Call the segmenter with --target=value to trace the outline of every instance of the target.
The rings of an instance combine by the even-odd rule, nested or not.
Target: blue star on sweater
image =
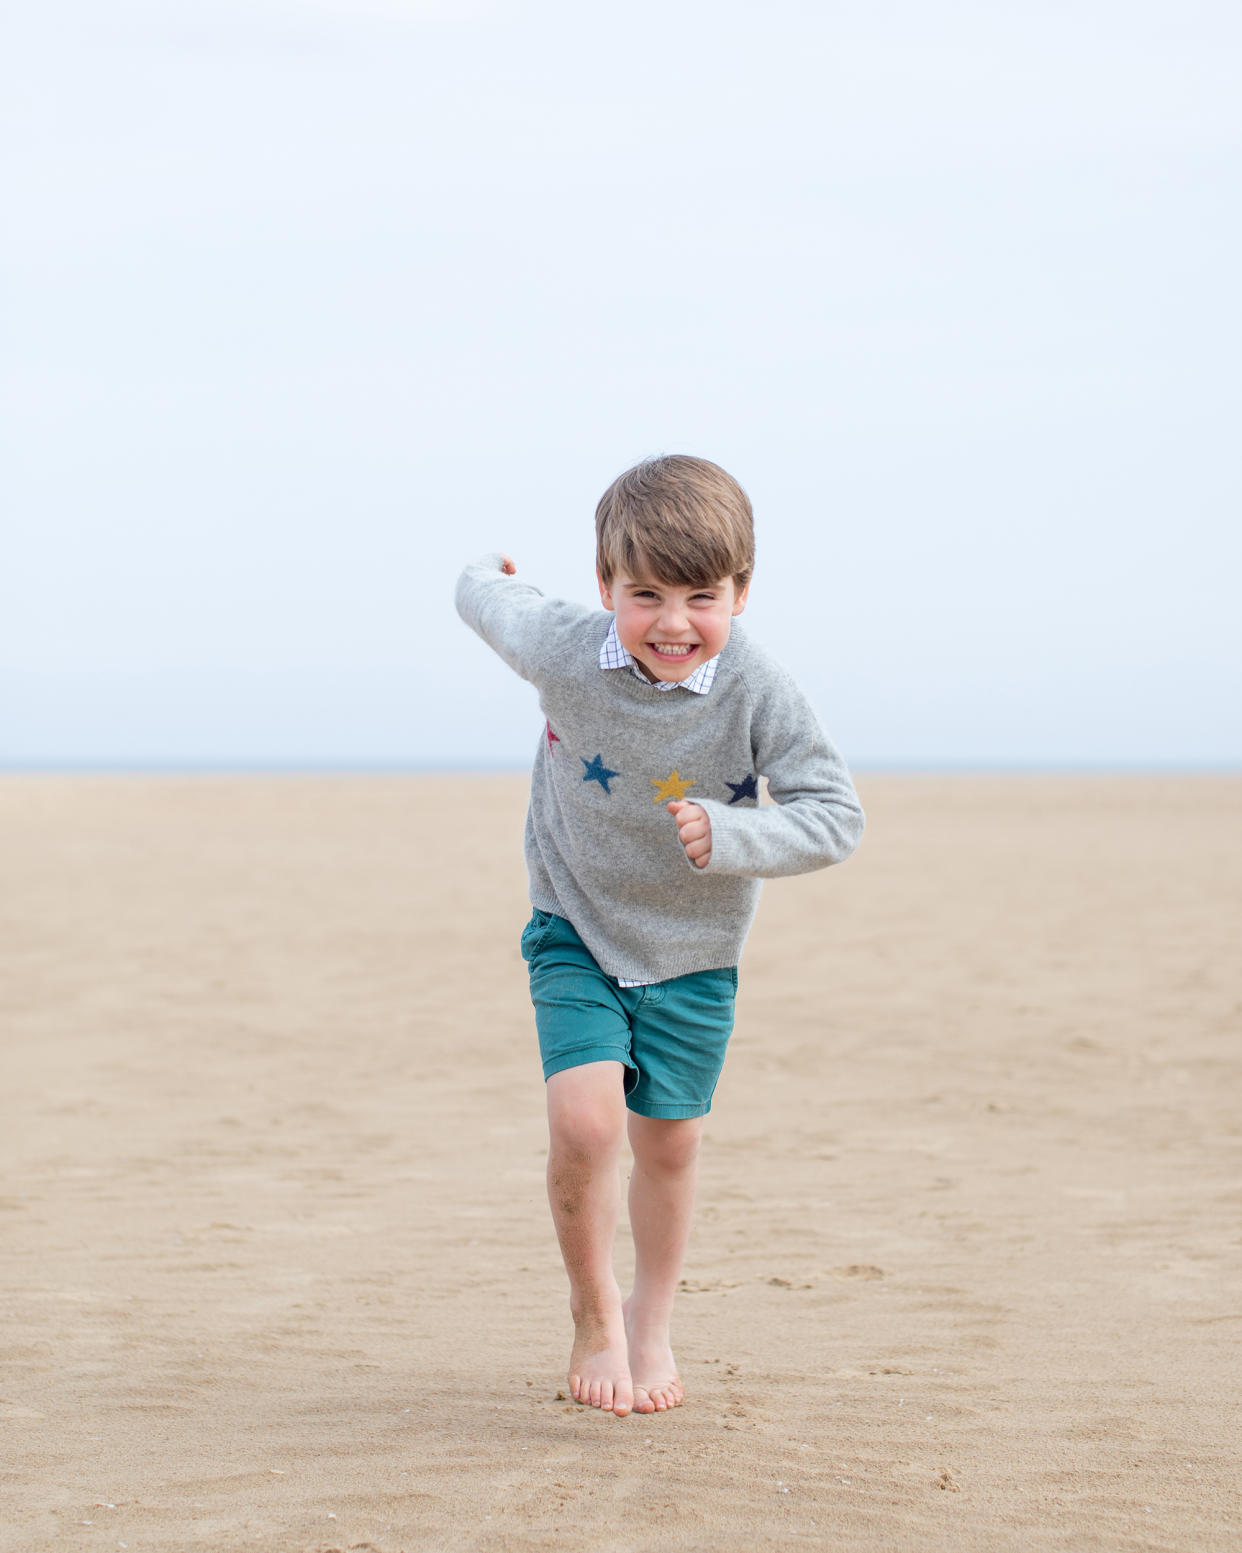
[[[728,801],[730,805],[748,798],[757,800],[757,791],[756,778],[754,774],[748,774],[741,782],[737,783],[726,781],[725,785],[729,786],[733,793],[733,797]]]
[[[619,775],[617,771],[611,770],[604,765],[601,754],[597,754],[594,759],[588,762],[585,757],[579,757],[585,768],[583,782],[597,781],[606,793],[610,793],[609,780]]]

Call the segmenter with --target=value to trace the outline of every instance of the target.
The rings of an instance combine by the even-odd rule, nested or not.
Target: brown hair
[[[753,515],[750,501],[742,487],[716,463],[685,455],[664,455],[644,460],[618,477],[605,492],[596,509],[597,567],[604,582],[610,585],[618,571],[635,578],[646,577],[674,586],[698,587],[732,576],[739,591],[749,583],[754,563]]]

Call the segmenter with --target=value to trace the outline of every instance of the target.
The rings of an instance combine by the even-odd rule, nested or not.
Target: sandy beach
[[[1242,1546],[1242,976],[1242,779],[1223,777],[860,777],[870,830],[845,867],[768,885],[742,968],[737,1029],[704,1140],[700,1204],[674,1336],[689,1398],[675,1413],[617,1420],[564,1400],[568,1308],[544,1195],[544,1104],[518,936],[525,918],[524,777],[9,777],[0,778],[0,1389],[2,1553],[90,1550],[582,1550],[850,1549],[961,1553],[1121,1550],[1233,1553]]]

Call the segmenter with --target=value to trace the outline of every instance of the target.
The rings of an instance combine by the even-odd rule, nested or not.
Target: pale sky
[[[544,591],[594,599],[592,510],[613,475],[644,454],[678,450],[717,459],[748,487],[757,511],[758,561],[748,624],[797,674],[852,765],[1186,766],[1242,764],[1242,463],[1240,459],[1242,14],[1234,3],[816,3],[512,4],[335,0],[48,0],[7,22],[0,63],[4,208],[0,596],[0,763],[7,766],[526,765],[540,725],[534,696],[457,621],[450,595],[462,562],[499,547]]]

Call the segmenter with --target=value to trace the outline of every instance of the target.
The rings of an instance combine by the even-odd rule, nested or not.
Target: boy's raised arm
[[[576,674],[583,627],[599,612],[576,602],[544,596],[541,590],[516,577],[517,566],[508,555],[497,550],[464,567],[456,585],[456,605],[461,618],[517,673],[540,688],[567,672]]]
[[[548,617],[558,606],[529,583],[515,581],[516,565],[505,552],[493,552],[465,566],[457,582],[455,600],[459,616],[523,678],[533,679],[548,647]]]

